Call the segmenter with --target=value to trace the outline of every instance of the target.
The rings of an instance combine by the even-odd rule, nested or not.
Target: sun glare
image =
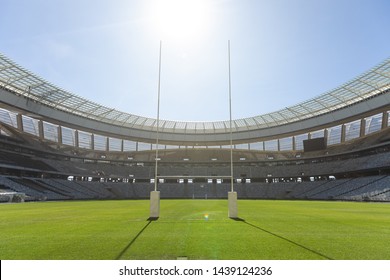
[[[184,40],[197,39],[206,32],[208,22],[209,8],[208,1],[204,0],[158,0],[153,2],[153,5],[151,9],[152,15],[152,23],[161,40],[169,39],[167,40]]]

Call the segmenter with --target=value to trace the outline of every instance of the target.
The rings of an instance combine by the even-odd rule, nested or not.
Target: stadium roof
[[[50,83],[16,64],[0,53],[0,86],[16,94],[62,111],[93,120],[113,125],[150,131],[156,131],[157,121],[156,119],[139,116],[117,110],[83,98]],[[308,119],[335,111],[369,99],[390,89],[390,58],[369,71],[335,89],[314,98],[274,112],[247,118],[232,120],[232,132],[248,131],[274,127]],[[159,120],[159,131],[170,133],[194,133],[207,134],[228,133],[230,129],[230,121],[190,122],[185,121]]]

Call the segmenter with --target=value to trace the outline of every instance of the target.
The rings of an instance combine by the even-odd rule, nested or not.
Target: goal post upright
[[[159,218],[160,212],[160,193],[157,189],[158,183],[158,164],[159,156],[158,152],[159,142],[159,131],[160,109],[160,99],[161,77],[161,58],[162,42],[160,39],[159,58],[158,87],[157,110],[156,133],[156,144],[155,165],[154,188],[154,189],[150,194],[150,216],[148,216],[152,219],[156,219]]]
[[[230,52],[230,40],[228,40],[228,70],[229,80],[228,78],[229,86],[229,104],[230,126],[230,179],[231,183],[230,192],[228,192],[228,217],[231,218],[238,218],[237,199],[237,192],[234,191],[233,160],[233,147],[232,126],[232,104],[231,83],[231,73]]]

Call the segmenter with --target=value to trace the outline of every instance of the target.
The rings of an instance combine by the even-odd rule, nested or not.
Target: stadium
[[[389,221],[388,221],[390,193],[390,59],[386,60],[363,74],[319,96],[274,112],[246,118],[214,122],[190,122],[153,119],[123,112],[81,97],[50,83],[18,65],[4,55],[0,55],[0,198],[3,213],[3,239],[1,258],[10,259],[174,259],[180,257],[194,259],[389,259]],[[161,214],[157,221],[147,220],[150,195],[156,186],[161,196]],[[238,219],[227,218],[227,199],[232,181],[238,200]],[[263,237],[262,241],[254,244],[245,238],[233,245],[228,237],[236,238],[247,231],[251,240]],[[85,218],[88,211],[96,214],[92,220]],[[192,234],[201,236],[200,240],[190,242]],[[131,229],[120,224],[130,220]],[[94,249],[95,242],[108,244]],[[41,239],[50,239],[32,249]],[[108,241],[111,237],[118,240],[114,245]],[[66,237],[59,237],[59,232],[66,232]],[[105,229],[98,221],[107,222]],[[310,216],[304,222],[300,220],[306,215]],[[109,226],[109,220],[118,223]],[[257,250],[249,253],[253,245]]]

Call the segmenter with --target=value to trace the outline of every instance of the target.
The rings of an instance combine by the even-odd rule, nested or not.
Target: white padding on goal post
[[[151,191],[150,196],[150,218],[157,218],[159,217],[160,209],[160,191]]]
[[[231,218],[238,218],[237,200],[237,192],[228,192],[228,217]]]

